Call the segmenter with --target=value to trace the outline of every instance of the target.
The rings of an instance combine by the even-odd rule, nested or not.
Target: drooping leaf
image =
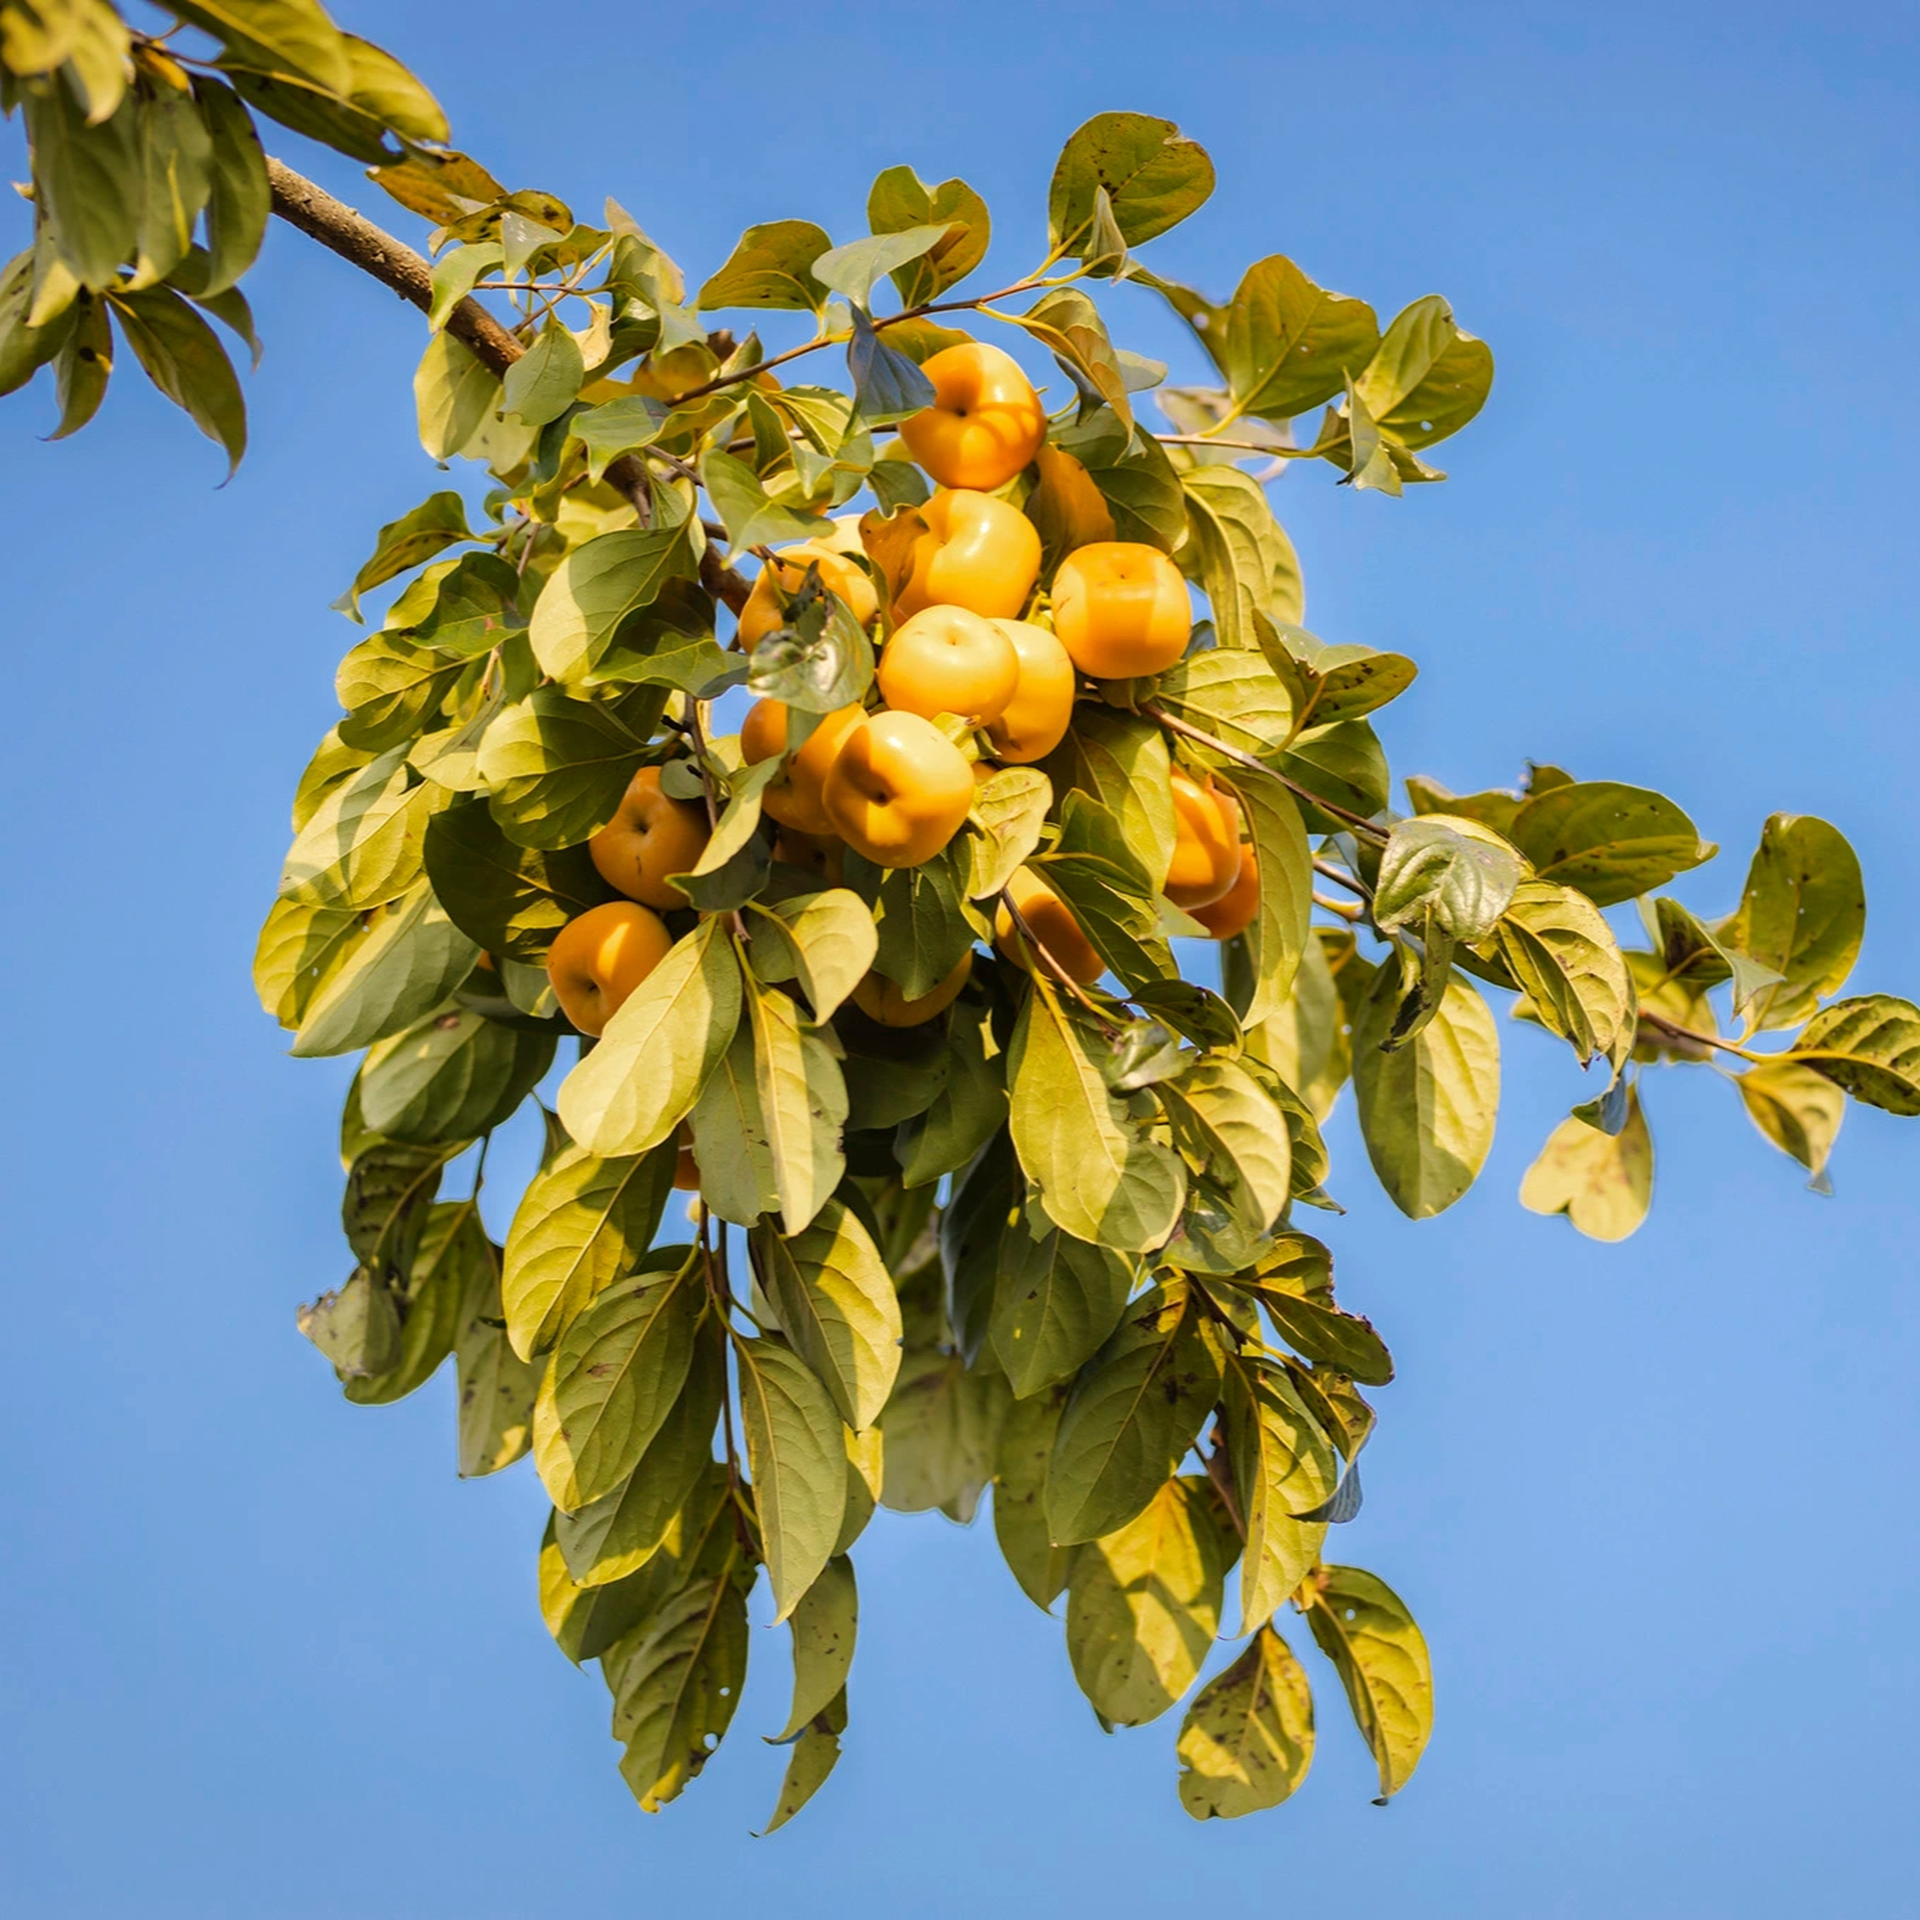
[[[828,1706],[820,1712],[795,1739],[774,1813],[761,1833],[762,1838],[778,1830],[802,1810],[837,1765],[840,1752],[840,1738],[848,1722],[844,1688]]]
[[[571,919],[614,896],[581,846],[550,852],[517,846],[505,837],[483,797],[457,801],[432,815],[425,834],[423,857],[434,894],[457,928],[497,960],[542,964],[555,935]]]
[[[1096,1538],[1120,1527],[1139,1513],[1178,1465],[1196,1436],[1220,1388],[1221,1356],[1184,1288],[1158,1287],[1130,1305],[1118,1328],[1080,1377],[1061,1421],[1048,1473],[1046,1511],[1051,1538],[1062,1545]]]
[[[998,1271],[990,1338],[1016,1399],[1025,1399],[1071,1377],[1111,1335],[1125,1307],[1134,1276],[1134,1263],[1117,1253],[1052,1229],[1037,1239],[1022,1219],[1003,1228],[998,1245]]]
[[[1382,967],[1352,1027],[1353,1075],[1362,1131],[1373,1167],[1390,1197],[1409,1217],[1424,1218],[1450,1207],[1476,1178],[1492,1142],[1499,1092],[1499,1046],[1491,1012],[1470,979],[1454,973],[1431,1020],[1410,1043],[1392,1052],[1381,1051],[1401,998],[1396,969]]]
[[[669,581],[691,576],[693,565],[684,530],[676,526],[647,530],[615,529],[572,549],[548,578],[533,609],[530,630],[535,655],[543,672],[562,682],[577,681],[599,663],[625,622],[658,599]]]
[[[636,1269],[659,1224],[673,1176],[676,1148],[670,1141],[648,1153],[603,1159],[573,1145],[562,1149],[536,1174],[524,1192],[507,1237],[502,1289],[506,1329],[515,1351],[528,1360],[547,1351],[570,1322],[615,1279]]]
[[[1748,873],[1739,909],[1719,931],[1728,946],[1777,975],[1780,983],[1762,987],[1751,997],[1750,1028],[1758,1030],[1795,1026],[1815,1013],[1820,997],[1839,991],[1850,974],[1864,935],[1866,905],[1859,860],[1838,830],[1816,817],[1775,814],[1768,819]]]
[[[588,1150],[607,1155],[643,1153],[666,1138],[693,1107],[706,1080],[725,1054],[741,1014],[742,976],[732,944],[719,920],[710,918],[679,942],[613,1015],[598,1045],[571,1073],[560,1089],[558,1107],[570,1135]]]
[[[1611,782],[1572,782],[1535,793],[1518,810],[1506,835],[1532,863],[1539,879],[1576,888],[1602,908],[1654,890],[1712,856],[1716,849],[1700,838],[1691,820],[1672,802],[1651,791]]]
[[[1430,1733],[1432,1720],[1432,1672],[1424,1637],[1400,1598],[1376,1576],[1355,1568],[1328,1565],[1315,1574],[1307,1615],[1314,1638],[1338,1671],[1356,1721],[1378,1765],[1383,1799],[1399,1790],[1413,1774]]]
[[[1097,1712],[1111,1725],[1147,1724],[1175,1704],[1192,1684],[1219,1628],[1224,1575],[1231,1558],[1216,1492],[1203,1476],[1169,1477],[1131,1521],[1077,1550],[1069,1578],[1066,1639],[1075,1679]]]
[[[536,1467],[557,1508],[571,1513],[621,1488],[673,1408],[686,1381],[706,1298],[697,1254],[674,1248],[603,1290],[560,1332],[534,1408],[533,1443]]]
[[[774,1597],[776,1624],[790,1615],[834,1554],[847,1501],[847,1468],[841,1419],[823,1383],[806,1363],[775,1337],[736,1338],[738,1391],[766,1563]]]
[[[1564,1213],[1579,1233],[1602,1242],[1617,1242],[1630,1236],[1644,1220],[1651,1201],[1654,1167],[1653,1144],[1636,1089],[1628,1087],[1626,1123],[1616,1135],[1598,1130],[1577,1117],[1561,1121],[1524,1177],[1519,1191],[1522,1205],[1540,1214]]]
[[[852,1562],[843,1554],[831,1558],[789,1616],[794,1660],[794,1688],[789,1715],[782,1732],[769,1738],[776,1745],[793,1739],[842,1697],[854,1654],[858,1613],[857,1587]]]
[[[1256,614],[1270,621],[1298,624],[1305,614],[1299,565],[1290,540],[1275,520],[1262,489],[1250,475],[1222,463],[1192,467],[1179,476],[1187,506],[1192,548],[1182,551],[1181,564],[1207,595],[1221,648],[1256,651],[1260,645]]]
[[[890,1275],[860,1219],[839,1201],[829,1200],[809,1228],[789,1236],[764,1228],[755,1232],[753,1243],[762,1286],[773,1299],[785,1335],[828,1388],[848,1426],[859,1430],[871,1426],[885,1405],[900,1367],[902,1331],[900,1304]]]
[[[1754,1065],[1734,1080],[1750,1118],[1764,1136],[1807,1168],[1815,1190],[1826,1191],[1825,1167],[1845,1114],[1845,1094],[1837,1084],[1812,1068],[1781,1060]]]
[[[1282,1803],[1305,1781],[1315,1748],[1313,1707],[1307,1677],[1283,1639],[1268,1625],[1261,1628],[1246,1651],[1204,1688],[1184,1718],[1176,1749],[1183,1765],[1178,1785],[1183,1807],[1196,1819],[1235,1818]]]
[[[996,1538],[1007,1565],[1022,1589],[1044,1612],[1065,1588],[1075,1548],[1055,1546],[1049,1538],[1043,1504],[1047,1470],[1066,1393],[1061,1387],[1012,1403],[1000,1429],[994,1462],[993,1515]]]
[[[1251,1632],[1274,1614],[1318,1559],[1326,1525],[1299,1518],[1320,1508],[1335,1488],[1337,1469],[1329,1439],[1282,1369],[1242,1354],[1229,1356],[1225,1367],[1223,1408],[1227,1446],[1240,1517],[1245,1530],[1245,1555],[1241,1573],[1242,1633]]]
[[[1539,1020],[1571,1045],[1584,1066],[1596,1053],[1618,1066],[1632,1044],[1638,1004],[1634,980],[1609,926],[1588,897],[1568,887],[1528,879],[1516,887],[1497,931],[1497,951]]]
[[[237,468],[247,443],[245,404],[235,371],[216,335],[190,303],[163,285],[141,291],[112,294],[112,306],[130,345],[154,385],[229,455],[229,477]]]

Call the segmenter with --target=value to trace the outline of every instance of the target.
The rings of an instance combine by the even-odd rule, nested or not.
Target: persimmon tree
[[[1163,119],[1102,113],[1067,139],[1011,283],[975,291],[991,218],[972,188],[890,167],[851,237],[790,217],[753,227],[694,284],[617,204],[596,223],[460,153],[427,89],[308,0],[170,0],[142,33],[103,0],[0,0],[0,107],[25,127],[33,235],[0,278],[0,392],[51,368],[63,436],[94,417],[120,348],[237,463],[246,444],[242,389],[214,323],[259,353],[241,285],[276,214],[423,310],[414,399],[424,451],[460,478],[381,530],[339,607],[369,629],[340,664],[336,721],[296,783],[293,843],[258,946],[258,989],[301,1057],[360,1055],[341,1128],[350,1277],[299,1315],[353,1403],[390,1403],[455,1365],[460,1473],[491,1474],[530,1452],[554,1509],[538,1554],[541,1611],[566,1655],[599,1664],[632,1792],[652,1811],[706,1765],[740,1698],[756,1581],[791,1631],[793,1687],[778,1826],[825,1780],[846,1730],[859,1537],[878,1505],[970,1520],[990,1487],[994,1537],[1020,1589],[1063,1620],[1073,1673],[1108,1729],[1154,1720],[1189,1694],[1217,1637],[1245,1643],[1189,1704],[1176,1737],[1181,1802],[1199,1818],[1275,1805],[1306,1775],[1316,1734],[1308,1678],[1281,1624],[1289,1606],[1327,1657],[1391,1795],[1417,1765],[1431,1720],[1428,1652],[1406,1605],[1379,1576],[1327,1558],[1332,1530],[1352,1520],[1388,1344],[1333,1286],[1337,1214],[1320,1127],[1349,1082],[1374,1175],[1409,1216],[1442,1212],[1480,1172],[1496,1125],[1500,1006],[1588,1067],[1593,1093],[1547,1140],[1520,1198],[1603,1240],[1635,1230],[1653,1183],[1647,1068],[1710,1066],[1763,1134],[1821,1184],[1847,1099],[1920,1113],[1920,1010],[1879,992],[1842,998],[1865,925],[1859,865],[1834,826],[1775,814],[1723,919],[1703,920],[1661,890],[1716,852],[1664,795],[1535,764],[1520,789],[1457,794],[1413,775],[1396,810],[1375,717],[1414,682],[1413,661],[1308,632],[1299,565],[1263,489],[1285,462],[1324,462],[1356,494],[1438,483],[1427,456],[1487,401],[1493,356],[1433,295],[1389,320],[1270,254],[1220,304],[1155,272],[1141,250],[1208,199],[1209,157]],[[261,119],[349,155],[431,232],[417,253],[262,151]],[[1096,295],[1124,280],[1170,303],[1213,371],[1189,387],[1110,338]],[[546,1153],[496,1245],[479,1209],[488,1137],[532,1102]],[[741,324],[760,311],[793,336],[776,352]]]

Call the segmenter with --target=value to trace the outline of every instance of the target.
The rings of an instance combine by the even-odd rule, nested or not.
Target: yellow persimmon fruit
[[[547,956],[547,971],[560,1006],[577,1030],[597,1037],[627,998],[655,969],[674,942],[659,916],[636,902],[624,900],[598,905],[568,922],[557,935]]]
[[[934,403],[900,424],[899,433],[913,457],[939,485],[990,491],[1005,484],[1030,463],[1046,435],[1046,418],[1036,391],[1016,361],[1002,349],[980,342],[965,342],[935,353],[921,366],[935,392]]]
[[[916,998],[908,997],[897,983],[871,971],[853,987],[851,999],[867,1016],[883,1026],[899,1028],[918,1026],[934,1019],[953,1002],[971,975],[973,956],[970,948],[948,975],[927,993]]]
[[[1178,767],[1171,774],[1176,842],[1163,890],[1168,900],[1189,911],[1218,900],[1233,886],[1241,865],[1237,807],[1231,796],[1208,783],[1204,786]]]
[[[1008,503],[977,491],[943,489],[917,510],[928,528],[912,542],[909,573],[893,599],[895,617],[903,620],[933,605],[957,606],[990,619],[1022,614],[1039,572],[1042,545],[1032,521]]]
[[[883,649],[877,668],[878,687],[887,708],[932,718],[949,712],[977,726],[1002,715],[1020,685],[1020,658],[1001,624],[956,606],[936,606],[923,609],[898,627]]]
[[[1009,900],[1033,937],[1071,978],[1084,985],[1098,981],[1106,967],[1070,908],[1046,882],[1026,868],[1017,869],[1006,887],[995,917],[995,944],[1005,957],[1029,971],[1045,964],[1037,961],[1008,908]]]
[[[845,603],[864,627],[871,624],[878,610],[877,590],[865,570],[827,538],[806,541],[780,550],[773,564],[763,567],[739,616],[734,644],[747,651],[780,625],[784,616],[773,591],[776,574],[780,588],[790,596],[802,586],[809,564],[818,563],[822,584]]]
[[[820,799],[831,826],[849,846],[871,862],[888,867],[916,866],[943,850],[967,817],[976,786],[968,760],[929,720],[912,713],[880,711],[851,729],[827,773]]]
[[[1055,634],[1030,622],[1002,619],[993,623],[1009,641],[1018,659],[1019,675],[1013,698],[987,728],[996,758],[1018,765],[1037,761],[1049,754],[1065,735],[1071,720],[1077,683],[1073,661]]]
[[[1245,930],[1255,917],[1259,901],[1258,863],[1252,844],[1242,843],[1238,872],[1226,892],[1212,902],[1190,909],[1191,917],[1201,924],[1213,940],[1225,940]]]
[[[588,849],[594,865],[606,881],[631,899],[658,910],[682,908],[689,904],[682,890],[667,884],[666,876],[691,872],[709,840],[710,827],[704,807],[698,803],[676,799],[662,791],[660,769],[646,766],[635,774],[611,822],[589,838]]]
[[[1076,549],[1063,560],[1055,573],[1052,596],[1055,631],[1077,667],[1095,678],[1121,678],[1159,673],[1182,657],[1191,635],[1192,611],[1187,585],[1173,561],[1156,549],[1140,543],[1098,542]]]
[[[774,779],[762,796],[763,810],[778,823],[810,835],[830,835],[835,829],[821,805],[822,784],[843,740],[865,719],[862,707],[854,704],[823,716],[783,772]],[[749,711],[739,736],[745,762],[753,765],[786,751],[788,713],[781,702],[763,698]]]

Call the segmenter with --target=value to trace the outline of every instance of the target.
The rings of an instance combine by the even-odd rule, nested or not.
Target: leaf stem
[[[1690,1028],[1643,1007],[1638,1010],[1638,1019],[1668,1037],[1705,1048],[1729,1053],[1749,1062],[1763,1062],[1774,1057]]]

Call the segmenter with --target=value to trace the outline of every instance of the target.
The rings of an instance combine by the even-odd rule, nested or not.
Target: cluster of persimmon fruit
[[[777,827],[773,856],[837,883],[845,848],[884,868],[916,867],[941,853],[968,818],[978,785],[1002,767],[1041,762],[1064,740],[1082,682],[1156,675],[1184,655],[1193,629],[1189,590],[1174,562],[1153,546],[1112,540],[1079,546],[1058,563],[1050,589],[1051,628],[1029,618],[1043,557],[1036,525],[1000,492],[1031,463],[1046,437],[1047,419],[1036,391],[1012,356],[986,343],[967,342],[940,350],[923,365],[936,398],[898,428],[907,451],[937,485],[892,595],[893,628],[877,659],[877,707],[853,704],[821,717],[789,756],[787,708],[764,698],[747,713],[738,741],[744,764],[787,756],[761,798]],[[637,772],[612,820],[587,843],[596,869],[625,898],[593,908],[565,925],[550,949],[547,968],[561,1008],[579,1031],[596,1036],[673,945],[660,913],[690,904],[671,877],[691,873],[712,831],[706,806],[665,792],[658,766]],[[1232,793],[1175,767],[1171,784],[1177,839],[1163,893],[1217,940],[1248,926],[1258,906],[1258,868]],[[810,569],[868,630],[879,620],[880,602],[854,515],[781,552],[763,569],[739,615],[734,644],[748,650],[779,627]],[[1007,885],[995,917],[995,947],[1030,970],[1037,941],[1050,962],[1084,985],[1098,980],[1105,966],[1069,907],[1038,875],[1023,866]],[[854,988],[854,1004],[882,1026],[911,1027],[936,1018],[963,989],[971,969],[971,952],[931,991],[913,998],[875,972]],[[972,759],[937,720],[959,720],[980,755]]]

